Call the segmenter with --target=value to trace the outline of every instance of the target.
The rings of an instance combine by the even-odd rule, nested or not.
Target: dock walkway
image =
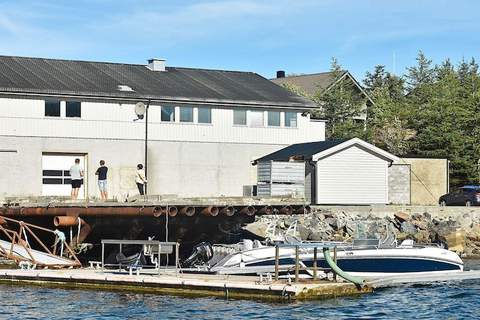
[[[259,281],[259,277],[243,276],[235,276],[200,274],[184,274],[166,270],[162,275],[143,274],[134,275],[88,268],[84,269],[50,270],[30,270],[8,269],[0,270],[0,283],[8,284],[37,285],[51,287],[77,288],[86,289],[124,291],[186,296],[213,296],[222,298],[247,299],[277,301],[304,300],[322,299],[362,294],[372,292],[372,288],[367,286],[358,289],[354,284],[342,282],[333,282],[324,280],[312,282],[289,283],[285,280],[272,281],[268,283]]]

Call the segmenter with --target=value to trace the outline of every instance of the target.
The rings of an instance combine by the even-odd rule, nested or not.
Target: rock
[[[394,217],[400,222],[402,222],[410,220],[410,215],[406,213],[402,212],[398,212],[394,214]]]
[[[427,244],[432,242],[430,238],[430,233],[424,230],[420,230],[414,234],[413,237],[416,243],[421,244]]]
[[[456,252],[459,254],[464,252],[465,251],[466,239],[466,232],[463,230],[458,230],[450,233],[445,236],[445,243],[446,243],[449,250]]]
[[[266,238],[266,232],[268,224],[264,222],[255,222],[253,223],[247,224],[247,225],[243,227],[243,229],[257,236],[262,238]]]
[[[310,236],[311,232],[312,233],[310,229],[305,227],[305,226],[300,224],[298,225],[297,226],[297,233],[298,237],[302,240],[308,240]]]

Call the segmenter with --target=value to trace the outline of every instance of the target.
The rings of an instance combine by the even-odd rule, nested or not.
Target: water
[[[480,280],[461,283],[446,283],[427,286],[414,286],[384,289],[371,294],[359,296],[317,301],[286,303],[267,303],[242,300],[226,300],[211,298],[185,298],[144,294],[135,294],[78,290],[51,289],[47,288],[0,285],[0,319],[188,319],[352,319],[480,319]],[[467,265],[480,270],[480,261],[468,261]]]

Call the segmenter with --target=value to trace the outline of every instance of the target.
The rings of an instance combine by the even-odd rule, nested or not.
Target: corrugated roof
[[[311,159],[313,155],[331,148],[344,142],[348,140],[332,140],[328,141],[323,141],[313,142],[294,144],[277,151],[255,160],[254,162],[255,164],[262,161],[288,161],[293,157],[300,157],[305,160]]]
[[[314,107],[312,103],[272,83],[268,80],[253,72],[247,72],[168,67],[165,72],[149,70],[145,65],[67,60],[0,56],[0,92],[48,95],[70,95],[113,98],[141,98],[156,100],[174,100],[200,102],[207,102],[255,104],[304,108]],[[125,85],[133,88],[134,92],[118,91],[118,85]]]

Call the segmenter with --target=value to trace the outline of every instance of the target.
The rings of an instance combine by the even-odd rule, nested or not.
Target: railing
[[[166,260],[165,269],[169,268],[168,267],[169,255],[173,253],[175,254],[175,273],[178,273],[179,267],[179,242],[163,242],[155,240],[126,240],[106,239],[101,240],[102,250],[102,257],[101,266],[103,270],[107,266],[118,266],[121,270],[122,266],[122,263],[112,264],[105,264],[105,245],[119,245],[119,252],[123,253],[124,246],[133,245],[142,246],[142,252],[147,256],[151,256],[153,264],[155,269],[158,269],[158,274],[160,274],[162,269],[161,266],[161,255],[164,254],[166,255]]]

